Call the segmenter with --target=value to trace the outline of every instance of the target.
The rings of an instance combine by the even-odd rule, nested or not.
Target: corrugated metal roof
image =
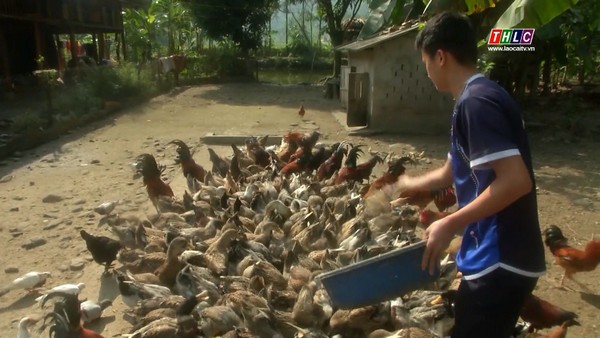
[[[398,30],[390,33],[378,35],[367,39],[356,41],[337,47],[336,50],[345,51],[357,51],[372,47],[375,45],[394,38],[400,36],[417,29],[420,24],[417,23],[407,28]]]

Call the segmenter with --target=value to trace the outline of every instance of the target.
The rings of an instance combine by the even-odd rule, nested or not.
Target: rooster
[[[300,157],[306,152],[310,153],[315,146],[319,139],[320,135],[319,131],[314,131],[309,135],[304,135],[297,143],[299,148],[289,157],[288,163],[295,161],[296,159]]]
[[[366,162],[357,165],[357,160],[362,150],[359,148],[363,145],[352,146],[349,152],[343,168],[340,169],[337,176],[334,181],[335,186],[347,181],[356,181],[361,182],[364,180],[368,180],[371,174],[373,169],[377,163],[382,163],[383,159],[380,156],[376,155]]]
[[[380,177],[375,180],[370,186],[368,192],[363,196],[366,198],[382,188],[387,185],[395,184],[400,176],[404,174],[406,169],[404,166],[407,163],[416,163],[413,159],[409,157],[402,157],[397,159],[392,160],[388,165],[388,170]]]
[[[521,308],[520,315],[523,320],[531,324],[530,331],[548,328],[562,324],[569,321],[573,325],[579,325],[576,319],[578,316],[573,312],[567,311],[532,294],[525,300],[523,307]]]
[[[44,319],[44,323],[41,328],[41,331],[45,330],[47,324],[50,324],[49,329],[49,334],[51,338],[104,338],[103,336],[82,326],[82,316],[80,306],[80,302],[77,295],[65,293],[55,292],[47,295],[46,299],[41,304],[43,308],[48,300],[55,299],[54,307],[53,311],[47,314]]]
[[[345,146],[345,142],[341,142],[334,150],[332,145],[333,153],[318,167],[317,172],[317,180],[320,181],[330,178],[336,171],[340,170],[342,163],[343,158],[347,151]]]
[[[209,158],[212,164],[212,169],[211,171],[220,175],[221,177],[225,177],[228,171],[230,166],[230,162],[227,160],[222,158],[216,154],[216,153],[212,148],[208,148],[209,156]]]
[[[587,243],[583,251],[572,247],[567,244],[567,238],[564,237],[559,227],[555,225],[551,225],[550,227],[544,230],[545,242],[552,254],[555,258],[556,264],[560,265],[564,269],[564,273],[560,281],[560,286],[563,286],[565,276],[582,286],[579,282],[574,279],[573,275],[578,272],[592,271],[597,267],[600,262],[600,240],[592,240]]]
[[[108,273],[108,269],[112,266],[112,262],[116,260],[118,253],[123,247],[119,241],[103,236],[95,236],[88,233],[84,230],[80,230],[81,237],[85,240],[87,248],[95,262],[105,266],[104,274]]]
[[[159,167],[153,155],[145,153],[139,156],[136,160],[136,165],[137,171],[141,173],[143,178],[143,182],[146,187],[147,192],[150,199],[159,214],[160,214],[160,210],[158,202],[161,196],[171,197],[172,198],[174,194],[170,186],[161,179],[161,174],[164,169]]]
[[[204,182],[204,177],[206,172],[204,168],[196,163],[193,159],[189,147],[182,141],[177,139],[170,142],[169,144],[173,144],[177,145],[177,149],[176,149],[178,156],[175,161],[178,164],[180,164],[184,177],[189,180],[189,175],[195,179],[200,182]]]

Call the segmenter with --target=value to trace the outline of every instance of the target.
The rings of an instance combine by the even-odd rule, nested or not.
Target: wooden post
[[[121,41],[122,45],[123,59],[125,61],[127,61],[127,53],[126,48],[125,35],[123,30],[121,33]]]
[[[40,24],[36,22],[34,25],[35,44],[36,50],[35,58],[37,62],[37,60],[38,56],[43,55],[42,46],[42,40],[41,33]],[[45,67],[45,62],[41,65],[39,65],[40,69],[44,69]]]
[[[4,75],[6,78],[7,83],[9,87],[12,87],[11,71],[7,45],[5,38],[4,31],[0,29],[0,57],[2,57],[2,63],[4,70]]]
[[[100,61],[100,57],[98,51],[97,38],[97,34],[93,33],[92,36],[92,42],[94,55],[91,56],[96,60],[96,65],[98,65]]]
[[[105,40],[104,33],[100,33],[98,36],[98,53],[99,61],[101,61],[104,59],[108,59],[106,55],[105,42]]]
[[[55,41],[57,53],[58,67],[58,72],[60,73],[64,72],[65,68],[64,47],[60,38],[58,34],[55,34]]]
[[[73,61],[76,65],[77,63],[76,61],[77,57],[77,49],[75,37],[74,33],[71,31],[70,30],[69,35],[70,47],[71,57]]]
[[[115,33],[115,37],[116,49],[115,47],[116,53],[116,58],[119,63],[121,59],[120,55],[120,45],[119,34],[117,33]]]

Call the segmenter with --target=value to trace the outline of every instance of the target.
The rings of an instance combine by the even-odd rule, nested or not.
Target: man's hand
[[[428,269],[431,276],[434,275],[435,270],[437,269],[442,255],[444,251],[449,245],[454,236],[455,232],[451,223],[451,217],[445,217],[433,223],[425,230],[424,239],[426,242],[426,248],[422,260],[421,266],[422,270]]]

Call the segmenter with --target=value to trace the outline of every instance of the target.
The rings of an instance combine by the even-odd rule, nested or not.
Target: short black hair
[[[467,16],[454,12],[447,11],[438,14],[430,19],[418,34],[415,41],[416,50],[423,51],[432,57],[438,49],[451,53],[458,62],[463,65],[476,65],[478,55],[476,35],[470,20]]]

